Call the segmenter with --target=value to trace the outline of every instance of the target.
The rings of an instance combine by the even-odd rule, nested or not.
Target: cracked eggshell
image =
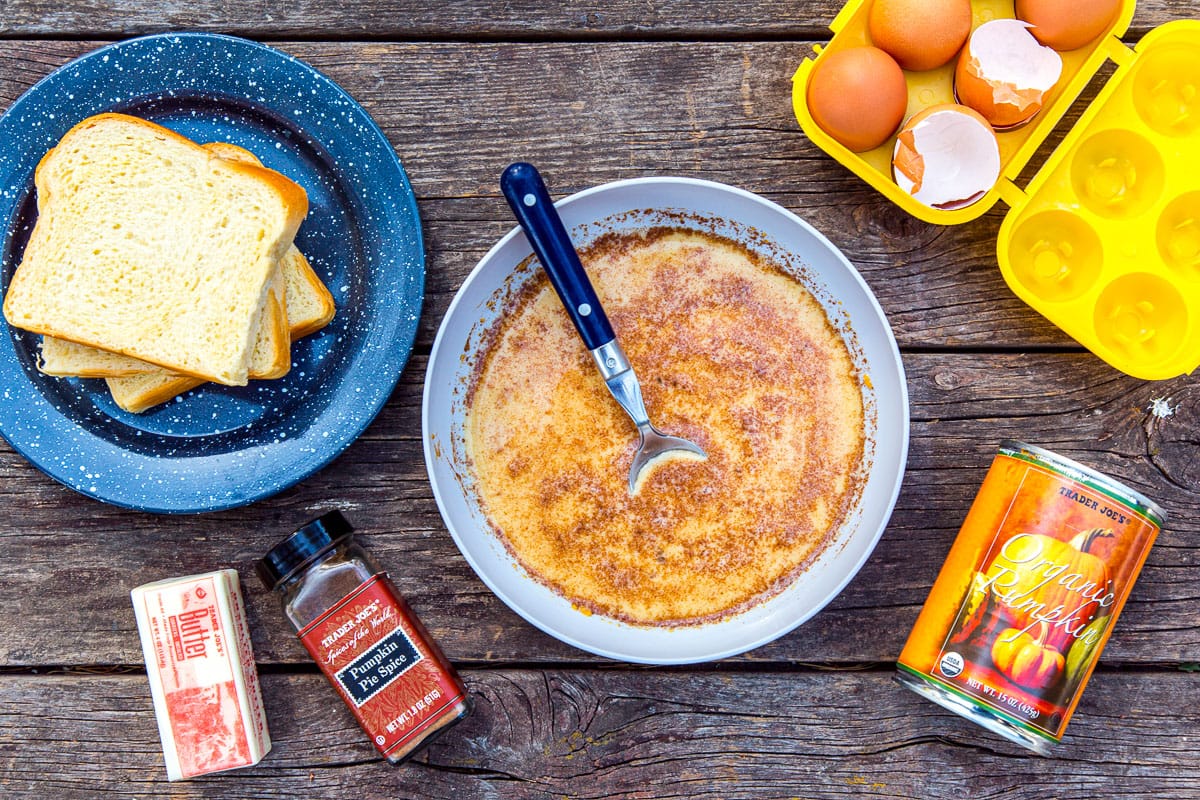
[[[1045,94],[1055,86],[1062,74],[1062,58],[1054,50],[1039,43],[1030,32],[1028,23],[1014,19],[997,19],[979,26],[971,35],[958,60],[955,75],[955,95],[959,102],[977,111],[996,129],[1008,129],[1024,124],[1033,118],[1042,108]]]
[[[938,209],[951,210],[965,207],[978,201],[994,186],[1000,175],[1000,157],[998,141],[994,130],[978,112],[957,103],[932,106],[913,116],[903,127],[897,137],[893,158],[893,175],[898,186],[921,203]]]
[[[1043,44],[1060,51],[1076,50],[1094,40],[1109,28],[1117,17],[1122,7],[1122,0],[1015,0],[1015,16],[1033,25],[1031,32]]]

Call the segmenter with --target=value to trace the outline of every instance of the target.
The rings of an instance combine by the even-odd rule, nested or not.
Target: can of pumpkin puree
[[[898,661],[898,679],[903,685],[990,730],[1046,756],[1060,739],[1166,515],[1155,503],[1109,477],[1046,450],[1006,440],[995,458]]]

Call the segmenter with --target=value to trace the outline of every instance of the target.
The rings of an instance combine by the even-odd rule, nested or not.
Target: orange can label
[[[1059,741],[1162,523],[1162,512],[1148,500],[1105,476],[1043,450],[1018,443],[1005,443],[990,469],[899,659],[899,669],[955,696],[946,706],[1001,720],[1004,728]],[[1010,736],[1031,747],[1024,735]]]

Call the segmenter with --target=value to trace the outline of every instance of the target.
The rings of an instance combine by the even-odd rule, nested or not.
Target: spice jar
[[[471,711],[463,682],[377,562],[352,539],[353,528],[340,512],[331,511],[294,532],[259,561],[256,570],[266,586],[280,594],[285,614],[297,631],[301,641],[380,752],[392,764],[400,764]]]

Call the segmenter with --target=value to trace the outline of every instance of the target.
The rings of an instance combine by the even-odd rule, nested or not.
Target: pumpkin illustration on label
[[[1066,680],[1073,685],[1080,680],[1098,652],[1101,639],[1111,619],[1108,615],[1096,618],[1069,649],[1066,655]]]
[[[1065,659],[1061,652],[1045,643],[1050,627],[1044,622],[1038,622],[1039,634],[1036,638],[1028,632],[1011,628],[1003,630],[993,645],[991,652],[993,661],[998,669],[1013,682],[1036,691],[1044,690],[1057,682],[1065,670]]]
[[[1009,625],[1011,621],[1003,611],[1001,605],[996,599],[990,587],[990,580],[983,572],[973,572],[971,583],[965,595],[959,603],[960,609],[958,625],[950,639],[951,643],[959,644],[968,643],[983,645],[992,641],[999,630]]]
[[[1060,653],[1065,652],[1093,621],[1116,601],[1105,560],[1089,551],[1099,539],[1113,537],[1112,529],[1093,528],[1079,533],[1068,542],[1041,534],[1020,533],[1008,540],[996,555],[986,573],[987,583],[1017,629],[1027,631],[1039,623],[1046,623],[1045,641]]]

